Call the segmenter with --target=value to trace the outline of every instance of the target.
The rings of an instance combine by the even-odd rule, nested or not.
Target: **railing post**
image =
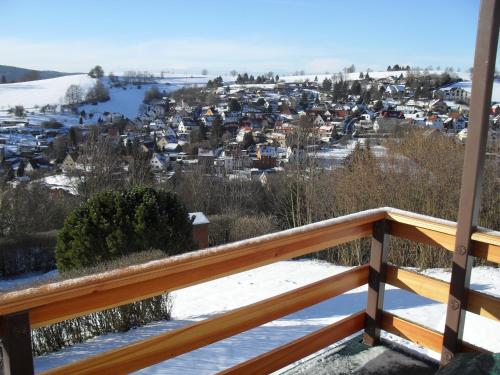
[[[368,291],[366,312],[365,319],[365,328],[363,338],[364,343],[371,346],[379,344],[380,338],[380,330],[383,310],[386,270],[386,266],[389,237],[389,223],[386,219],[373,223],[373,233],[371,246],[368,285]]]
[[[31,343],[31,333],[28,312],[21,312],[0,317],[0,335],[3,359],[3,375],[30,375],[34,374],[34,370]]]
[[[441,365],[445,365],[452,360],[455,354],[459,351],[464,327],[465,310],[467,303],[467,292],[469,287],[472,264],[471,249],[471,236],[477,224],[477,220],[480,204],[480,196],[489,123],[489,115],[500,20],[500,0],[482,0],[478,24],[473,74],[468,135],[465,152],[458,214],[456,238],[453,258],[452,271],[441,357]]]

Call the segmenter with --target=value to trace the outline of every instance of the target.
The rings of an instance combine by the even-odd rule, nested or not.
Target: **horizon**
[[[54,0],[41,3],[31,0],[21,3],[11,0],[5,0],[0,7],[3,13],[8,15],[0,26],[0,48],[3,58],[0,64],[40,70],[55,70],[65,72],[86,72],[95,65],[101,65],[107,73],[134,70],[196,74],[207,68],[210,75],[227,74],[232,70],[257,74],[272,71],[280,75],[303,71],[310,74],[335,73],[354,63],[356,71],[385,70],[388,65],[399,65],[424,68],[451,67],[456,70],[466,71],[472,66],[479,1],[447,0],[436,2],[429,0],[411,4],[388,0],[375,3],[364,0],[346,2],[321,0],[310,4],[302,0],[257,0],[251,3],[235,3],[224,0],[211,4],[197,0],[162,3],[151,0],[129,2],[125,5],[114,0],[101,3],[94,0],[69,5],[61,0]]]

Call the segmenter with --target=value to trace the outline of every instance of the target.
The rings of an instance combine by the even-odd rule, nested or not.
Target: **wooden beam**
[[[42,374],[98,374],[109,373],[118,374],[132,372],[199,348],[253,328],[328,299],[365,284],[368,279],[368,266],[365,265],[280,295],[232,311],[176,330],[168,332],[131,344],[50,370]]]
[[[394,236],[422,243],[433,246],[437,246],[449,251],[454,251],[455,247],[455,235],[431,229],[428,227],[420,227],[413,224],[391,221],[390,234]],[[472,255],[476,257],[484,259],[491,262],[500,263],[500,236],[486,234],[478,231],[472,235]]]
[[[449,283],[410,271],[391,265],[387,265],[387,271],[386,282],[396,287],[403,289],[444,304],[448,302]],[[500,298],[472,290],[468,290],[469,295],[468,299],[467,311],[477,314],[496,321],[500,321]]]
[[[396,335],[423,346],[438,353],[441,351],[442,345],[442,334],[434,330],[430,329],[396,316],[388,312],[384,311],[382,322],[382,329],[388,332]]]
[[[386,282],[394,286],[414,293],[444,304],[447,303],[449,290],[449,283],[400,268],[392,265],[387,265],[387,277]]]
[[[31,347],[31,333],[27,311],[0,317],[0,336],[3,361],[3,375],[30,375],[34,373],[33,361]]]
[[[33,328],[40,327],[60,321],[132,302],[164,293],[279,261],[303,255],[371,235],[372,231],[372,222],[383,218],[386,213],[382,210],[373,210],[363,213],[330,220],[312,225],[281,232],[277,234],[263,236],[211,249],[183,255],[95,275],[74,279],[17,292],[0,295],[0,316],[19,311],[30,310],[30,321]]]
[[[443,335],[439,332],[429,328],[425,327],[392,314],[388,312],[384,311],[382,322],[382,328],[383,330],[413,342],[438,353],[442,350]],[[460,351],[465,352],[475,352],[490,353],[488,350],[478,347],[466,342],[460,341],[459,346]]]
[[[382,316],[384,299],[386,270],[389,236],[389,223],[386,219],[373,223],[373,234],[371,246],[368,289],[367,296],[367,304],[365,318],[365,329],[363,337],[363,342],[368,345],[377,345],[380,340],[380,327]]]
[[[473,261],[471,237],[476,230],[479,212],[487,138],[489,125],[489,117],[500,22],[500,0],[481,0],[473,72],[468,133],[465,152],[461,185],[457,224],[455,250],[453,256],[452,271],[441,359],[441,365],[445,365],[450,362],[459,350],[463,334],[470,276]]]
[[[220,372],[219,375],[227,375],[231,374],[238,375],[252,375],[269,374],[297,361],[363,329],[365,311],[360,311],[337,322],[315,332],[268,352]]]

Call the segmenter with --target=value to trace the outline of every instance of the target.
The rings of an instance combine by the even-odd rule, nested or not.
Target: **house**
[[[395,84],[388,84],[385,89],[385,93],[389,96],[393,97],[394,96],[400,95],[404,95],[405,91],[405,85]]]
[[[433,114],[429,116],[428,117],[425,123],[425,126],[429,128],[434,129],[442,130],[444,127],[444,123],[442,119],[438,116],[434,114]]]
[[[150,161],[150,166],[152,170],[152,171],[157,172],[166,170],[170,163],[170,160],[164,155],[160,153],[154,153],[151,158]]]
[[[201,148],[199,148],[198,151],[198,161],[199,165],[203,166],[206,171],[213,169],[214,165],[215,157],[214,151]]]
[[[313,125],[317,127],[321,127],[321,126],[325,125],[326,122],[325,121],[319,113],[315,118],[313,122]]]
[[[156,144],[159,150],[164,151],[169,142],[166,138],[167,137],[160,137],[160,138],[156,140]]]
[[[192,118],[187,117],[183,117],[181,122],[179,123],[178,127],[178,131],[183,133],[192,132],[190,131],[194,129],[193,128],[197,127],[197,125]]]
[[[178,127],[182,122],[182,116],[178,113],[174,115],[171,120],[172,126],[177,129]]]
[[[470,93],[466,90],[460,87],[451,86],[453,87],[445,87],[434,91],[434,96],[441,99],[467,103],[471,100],[469,99]]]
[[[77,163],[78,155],[75,153],[68,153],[62,163],[61,167],[64,172],[72,171],[76,169],[77,169]]]
[[[251,135],[252,131],[252,128],[247,126],[240,128],[236,137],[236,142],[241,143],[243,142],[245,135],[245,134],[250,133]]]
[[[446,114],[448,111],[448,107],[446,103],[441,99],[436,99],[430,103],[429,108],[431,111],[440,113],[441,114]]]

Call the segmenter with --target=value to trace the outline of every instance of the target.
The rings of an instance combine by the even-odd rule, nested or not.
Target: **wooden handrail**
[[[456,228],[452,226],[445,226],[442,224],[433,228],[427,223],[420,220],[414,223],[409,223],[410,220],[401,220],[401,216],[395,216],[398,220],[391,223],[390,235],[434,246],[441,247],[449,251],[454,251],[455,241],[455,236],[454,232]],[[500,264],[500,236],[491,235],[483,231],[477,231],[472,236],[472,254],[476,257]]]
[[[66,374],[98,374],[109,373],[118,374],[131,372],[199,348],[258,326],[328,299],[365,284],[368,279],[368,266],[364,265],[277,296],[223,314],[216,317],[204,320],[173,331],[164,333],[156,336],[78,361],[44,372],[45,375]]]
[[[361,311],[310,334],[300,338],[280,347],[220,372],[219,375],[226,375],[230,374],[239,375],[251,375],[268,374],[295,362],[324,348],[363,329],[364,326],[365,312]]]
[[[438,246],[453,251],[457,224],[389,208],[380,208],[325,221],[306,226],[213,248],[94,275],[0,295],[0,318],[18,313],[24,314],[27,323],[20,329],[27,330],[128,303],[265,265],[318,251],[373,234],[375,223],[385,219],[391,224],[383,232],[395,236]],[[273,298],[194,324],[48,371],[46,374],[122,372],[134,371],[212,343],[312,305],[366,283],[368,279],[368,266],[365,265]],[[352,329],[357,328],[361,317],[367,318],[364,312],[337,323],[346,328],[330,336],[334,331],[333,325],[233,368],[248,369],[251,364],[272,368],[331,340]],[[386,282],[442,303],[448,300],[449,283],[387,265]],[[438,352],[442,345],[442,334],[384,312],[381,328],[419,343]],[[473,255],[500,264],[500,233],[480,228],[471,235]],[[500,298],[469,290],[468,310],[494,320],[500,320]],[[469,351],[481,350],[464,342],[461,349]]]
[[[139,300],[261,266],[303,255],[371,235],[372,222],[384,217],[384,210],[370,210],[361,213],[330,220],[270,235],[263,236],[185,255],[178,256],[96,275],[76,279],[11,293],[0,295],[0,316],[19,311],[30,310],[30,323],[34,328]]]
[[[394,286],[414,293],[441,303],[446,304],[448,299],[450,283],[410,271],[388,264],[386,268],[386,282]],[[468,304],[466,310],[471,312],[488,318],[496,321],[500,321],[500,298],[473,290],[469,290]]]

